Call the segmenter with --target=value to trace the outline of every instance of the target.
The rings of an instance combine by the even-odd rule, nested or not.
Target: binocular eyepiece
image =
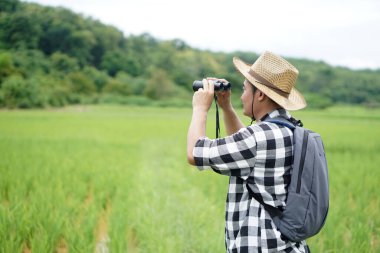
[[[219,80],[215,80],[214,82],[213,80],[214,90],[217,91],[226,91],[231,89],[231,83],[227,82],[223,82]],[[201,88],[203,88],[203,82],[200,80],[196,80],[195,82],[194,80],[192,87],[194,92]]]

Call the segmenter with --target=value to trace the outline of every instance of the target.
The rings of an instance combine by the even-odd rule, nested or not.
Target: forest
[[[232,59],[235,55],[250,63],[257,59],[259,52],[216,52],[194,48],[181,39],[159,40],[148,34],[130,35],[126,36],[116,27],[106,25],[97,20],[61,7],[48,7],[16,0],[0,0],[0,108],[35,108],[58,107],[73,104],[89,104],[108,103],[167,106],[191,106],[192,82],[208,76],[223,77],[232,83],[234,97],[238,98],[243,80],[232,64]],[[371,108],[380,106],[380,69],[374,70],[367,69],[355,70],[344,67],[333,67],[324,62],[305,59],[286,58],[300,70],[297,87],[306,97],[309,107],[322,109],[335,104],[356,104]]]

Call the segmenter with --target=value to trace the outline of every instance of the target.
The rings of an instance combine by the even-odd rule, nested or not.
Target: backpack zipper
[[[296,193],[300,193],[301,183],[301,179],[304,166],[305,159],[307,147],[307,145],[309,134],[307,130],[305,130],[304,133],[302,146],[301,155],[299,171],[297,183]]]

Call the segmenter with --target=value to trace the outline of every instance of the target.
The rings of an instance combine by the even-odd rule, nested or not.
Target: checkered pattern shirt
[[[287,187],[290,181],[290,173],[293,155],[293,133],[289,128],[265,121],[265,119],[281,116],[290,117],[289,113],[283,109],[279,109],[267,114],[259,123],[241,129],[236,133],[227,137],[213,140],[203,137],[198,140],[193,151],[195,162],[200,170],[211,168],[217,173],[229,176],[229,185],[226,203],[226,213],[225,240],[227,252],[302,252],[306,252],[306,242],[291,242],[282,237],[272,220],[270,215],[258,201],[250,196],[248,188],[262,198],[263,202],[273,207],[282,208],[286,206]]]

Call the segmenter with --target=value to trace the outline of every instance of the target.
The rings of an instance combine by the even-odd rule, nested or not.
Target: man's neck
[[[257,113],[256,117],[256,121],[259,122],[260,122],[263,117],[268,114],[275,110],[282,108],[277,105],[269,105],[265,107]]]

